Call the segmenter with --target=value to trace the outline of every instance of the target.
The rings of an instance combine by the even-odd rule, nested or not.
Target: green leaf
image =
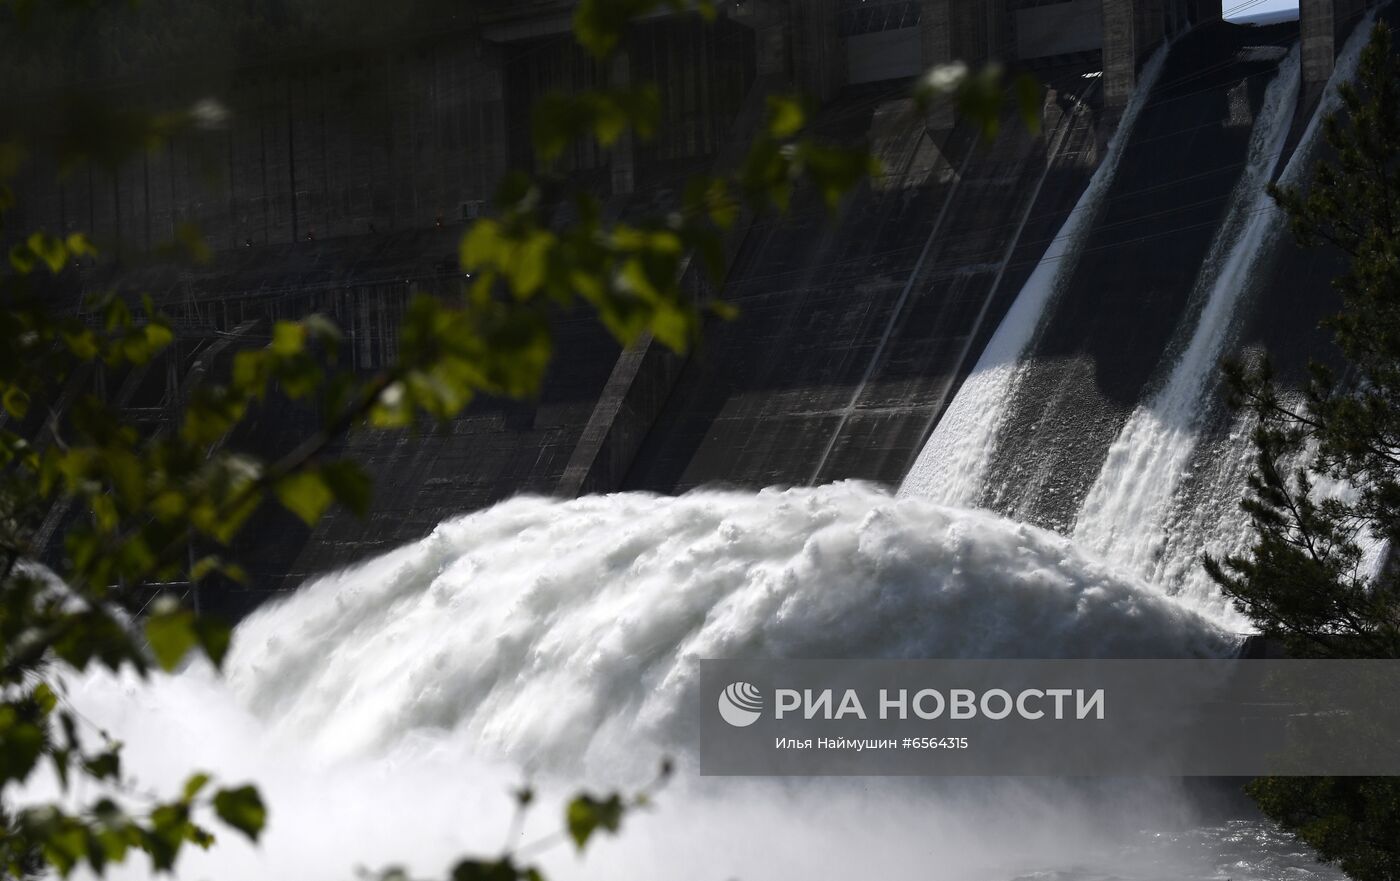
[[[58,699],[51,687],[47,683],[41,682],[33,690],[33,698],[43,713],[47,715],[53,712],[57,705]]]
[[[162,322],[153,321],[145,326],[144,333],[147,345],[153,354],[163,349],[175,340],[175,336],[170,327]]]
[[[64,816],[49,824],[40,837],[44,858],[53,865],[60,875],[66,877],[87,853],[86,838],[83,826],[72,818]]]
[[[146,658],[134,644],[128,631],[103,610],[90,610],[79,613],[70,619],[67,632],[54,643],[54,654],[81,671],[94,657],[114,671],[129,661],[144,671]],[[84,543],[71,541],[77,536],[70,534],[69,550]]]
[[[95,334],[89,330],[83,330],[78,332],[64,333],[63,338],[69,349],[75,357],[81,360],[88,361],[96,357],[99,353]]]
[[[110,331],[129,326],[131,321],[131,314],[129,306],[121,298],[114,296],[108,301],[105,312],[105,327]]]
[[[334,494],[321,475],[315,471],[306,470],[289,475],[278,481],[275,488],[276,494],[282,505],[295,514],[309,526],[315,525],[335,498]]]
[[[144,332],[137,331],[123,338],[120,345],[120,353],[123,358],[133,364],[141,365],[149,361],[153,353],[146,340]]]
[[[68,251],[74,256],[97,256],[98,252],[86,235],[80,232],[69,234],[65,242]]]
[[[530,870],[517,869],[509,859],[495,861],[468,860],[460,861],[452,870],[451,881],[519,881],[531,878]]]
[[[183,797],[186,802],[192,801],[208,783],[211,779],[209,775],[201,772],[191,775],[186,782],[183,791]]]
[[[34,232],[27,240],[27,244],[31,252],[41,259],[54,274],[60,273],[66,264],[68,253],[63,241],[46,233],[40,232]]]
[[[509,270],[513,289],[517,296],[525,298],[534,294],[545,281],[548,257],[555,243],[555,236],[549,232],[537,230],[526,236],[512,256],[513,265]]]
[[[459,260],[463,269],[474,270],[495,263],[504,237],[502,225],[494,219],[484,219],[476,221],[462,238],[459,248]]]
[[[575,39],[596,57],[605,57],[614,50],[631,20],[650,11],[660,5],[660,0],[581,0],[574,12],[573,27]]]
[[[113,488],[128,510],[138,510],[144,502],[146,494],[146,469],[142,459],[128,449],[114,447],[108,451],[102,460],[110,477]]]
[[[231,641],[231,629],[228,624],[216,617],[206,614],[196,618],[194,625],[199,644],[210,661],[217,667],[221,667]]]
[[[219,569],[221,564],[221,559],[215,555],[209,555],[199,559],[190,569],[189,576],[192,581],[201,581]]]
[[[283,393],[292,400],[299,400],[308,396],[319,388],[324,378],[324,373],[309,355],[302,355],[286,359],[278,366],[277,377],[280,382]]]
[[[187,509],[187,500],[183,494],[174,490],[164,490],[151,501],[150,510],[158,519],[164,522],[170,522],[184,514]]]
[[[600,801],[587,794],[580,795],[570,802],[566,811],[566,824],[570,835],[581,851],[595,831],[599,829],[614,833],[619,829],[624,809],[620,796],[615,793]]]
[[[91,496],[90,507],[97,527],[100,533],[110,534],[116,531],[120,521],[120,516],[112,496],[105,494]]]
[[[96,780],[119,780],[121,772],[121,766],[119,748],[114,747],[89,758],[83,762],[84,771]]]
[[[0,743],[4,743],[4,749],[0,751],[0,784],[13,780],[23,780],[29,775],[39,760],[45,741],[43,730],[35,723],[18,719],[13,706],[0,706]]]
[[[30,400],[29,396],[23,389],[16,385],[10,385],[3,394],[3,408],[16,419],[23,419],[27,412]]]
[[[172,671],[194,646],[199,645],[200,639],[195,627],[195,617],[191,611],[174,606],[159,611],[147,619],[145,627],[146,636],[157,663],[166,671]]]
[[[236,353],[233,358],[233,388],[241,394],[261,399],[266,391],[267,368],[268,360],[266,352],[261,350],[245,350]]]
[[[33,253],[25,245],[17,244],[11,248],[9,258],[11,266],[18,274],[26,275],[32,272],[37,262]]]
[[[371,409],[369,422],[373,427],[383,429],[402,428],[411,424],[415,415],[404,382],[395,382],[385,388]]]
[[[236,536],[248,519],[262,505],[263,497],[261,492],[254,491],[239,497],[234,505],[217,511],[213,520],[205,520],[201,526],[212,536],[223,544],[227,544]]]
[[[667,303],[659,305],[652,319],[652,332],[656,339],[673,351],[683,353],[687,350],[692,326],[691,313],[686,309]]]
[[[225,823],[241,832],[256,843],[266,821],[266,809],[257,790],[251,786],[246,785],[242,787],[218,790],[213,801],[216,815]]]
[[[769,133],[774,139],[783,140],[795,136],[802,128],[805,123],[805,114],[800,104],[794,97],[770,96],[768,100],[769,122]]]
[[[279,321],[274,324],[271,350],[275,353],[282,356],[290,356],[298,354],[303,351],[306,338],[306,327],[298,322]]]

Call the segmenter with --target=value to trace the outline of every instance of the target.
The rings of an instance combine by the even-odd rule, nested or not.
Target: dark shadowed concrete
[[[877,184],[853,196],[835,219],[808,201],[798,205],[796,217],[752,229],[726,284],[727,297],[741,310],[737,321],[711,325],[642,448],[624,487],[675,493],[712,482],[753,487],[859,478],[897,484],[921,447],[925,436],[1097,164],[1095,82],[1080,69],[1061,69],[1050,75],[1058,90],[1045,136],[1033,138],[1013,120],[993,145],[975,144],[967,131],[941,146],[909,112],[900,87],[853,89],[823,112],[819,125],[832,136],[854,141],[866,133],[888,172]],[[1074,113],[1076,98],[1088,105]]]

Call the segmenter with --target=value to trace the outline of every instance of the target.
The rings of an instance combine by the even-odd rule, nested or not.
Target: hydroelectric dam
[[[750,221],[729,250],[723,293],[743,317],[708,324],[697,349],[682,359],[651,342],[622,353],[587,315],[558,315],[553,367],[537,401],[482,401],[449,425],[402,438],[367,433],[348,442],[369,463],[379,491],[368,520],[335,512],[312,532],[273,512],[239,549],[254,577],[248,596],[220,599],[245,612],[263,595],[427,534],[442,520],[520,495],[812,486],[853,479],[1006,515],[1074,538],[1171,590],[1207,592],[1195,562],[1201,548],[1237,543],[1245,431],[1222,406],[1215,367],[1222,357],[1266,346],[1286,374],[1330,350],[1315,324],[1334,309],[1326,254],[1297,252],[1263,191],[1267,183],[1303,173],[1316,149],[1326,86],[1367,8],[1358,0],[1305,1],[1298,22],[1259,25],[1224,22],[1218,0],[938,0],[786,2],[740,2],[709,26],[692,16],[665,16],[638,23],[609,81],[656,83],[668,116],[656,139],[567,156],[570,174],[605,196],[608,214],[624,218],[668,203],[687,173],[732,165],[761,121],[765,95],[797,90],[820,103],[813,128],[824,137],[869,147],[885,170],[829,216],[813,194],[800,194],[791,217]],[[232,114],[226,130],[192,136],[116,170],[33,184],[15,228],[87,229],[118,258],[64,279],[64,297],[116,287],[151,292],[181,331],[171,355],[128,375],[81,378],[141,420],[174,419],[186,388],[244,346],[261,345],[272,320],[322,310],[348,329],[355,366],[370,372],[394,355],[396,323],[411,290],[446,290],[457,280],[456,243],[508,167],[533,167],[527,108],[546,91],[583,87],[600,76],[571,41],[570,3],[476,4],[435,34],[392,46],[111,86],[112,101],[152,93],[172,102],[218,93]],[[928,66],[953,60],[1002,62],[1032,72],[1048,88],[1037,136],[1011,116],[990,144],[944,107],[913,113],[909,81]],[[208,265],[165,268],[141,257],[192,222],[216,256]],[[237,442],[270,449],[306,431],[305,416],[269,407]],[[50,535],[67,512],[51,512]]]
[[[403,37],[303,56],[149,71],[105,88],[112,103],[223,101],[228,120],[112,170],[22,182],[14,229],[90,230],[107,257],[61,275],[51,295],[76,304],[95,291],[149,292],[179,333],[169,352],[142,368],[74,377],[72,395],[94,392],[152,428],[173,422],[196,384],[229,369],[234,352],[267,344],[272,321],[323,312],[345,329],[355,369],[370,374],[396,357],[398,324],[413,292],[451,293],[462,280],[457,245],[508,169],[541,167],[530,145],[530,109],[543,94],[601,83],[657,85],[665,115],[654,138],[579,145],[563,158],[568,177],[599,195],[608,218],[643,217],[675,205],[688,175],[737,167],[774,94],[808,95],[817,135],[874,152],[884,169],[829,212],[817,193],[797,191],[789,216],[745,218],[727,242],[722,293],[738,316],[708,319],[696,348],[681,356],[648,339],[622,351],[589,313],[555,314],[553,356],[542,392],[532,401],[479,400],[451,422],[400,434],[352,433],[339,450],[367,464],[376,492],[366,519],[335,509],[313,529],[269,505],[233,548],[250,581],[203,592],[202,608],[240,619],[223,678],[197,667],[145,690],[97,676],[74,687],[83,710],[147,749],[131,762],[159,781],[169,758],[285,773],[270,795],[289,820],[285,839],[196,864],[212,876],[321,877],[413,848],[431,870],[463,845],[506,835],[497,793],[538,770],[545,790],[624,776],[663,752],[692,772],[699,658],[1206,658],[1237,654],[1248,626],[1201,570],[1201,555],[1241,551],[1250,537],[1239,504],[1253,459],[1249,421],[1225,404],[1220,361],[1267,351],[1284,383],[1300,384],[1308,361],[1336,358],[1320,321],[1337,310],[1338,254],[1297,248],[1267,186],[1303,182],[1328,149],[1322,128],[1375,20],[1395,21],[1394,9],[1361,0],[1302,0],[1297,15],[1249,20],[1219,0],[743,0],[723,3],[716,21],[670,11],[636,22],[606,70],[574,44],[568,0],[480,2]],[[827,877],[856,873],[951,879],[1340,878],[1238,803],[1202,807],[1170,783],[730,787],[692,775],[637,839],[558,870],[586,877]],[[910,87],[926,69],[955,61],[1002,64],[1045,85],[1038,132],[1009,110],[992,140],[945,105],[918,111]],[[264,452],[284,449],[317,427],[314,418],[274,398],[224,443]],[[201,265],[170,264],[152,254],[191,227],[213,255]],[[76,513],[56,506],[41,535],[53,538]],[[468,772],[492,794],[451,789]]]

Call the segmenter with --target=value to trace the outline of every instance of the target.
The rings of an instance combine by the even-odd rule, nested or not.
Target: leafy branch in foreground
[[[624,345],[649,332],[678,349],[695,338],[701,306],[684,297],[679,282],[690,253],[700,254],[715,273],[718,236],[733,222],[741,201],[752,211],[784,203],[791,188],[809,180],[829,195],[853,185],[871,166],[862,152],[818,145],[800,137],[801,118],[775,100],[772,113],[784,120],[761,137],[743,179],[711,180],[690,188],[687,205],[668,217],[629,224],[604,222],[592,197],[576,192],[580,220],[560,230],[547,223],[542,184],[517,174],[503,185],[497,214],[472,228],[462,242],[462,263],[471,278],[454,297],[415,296],[402,320],[398,362],[369,377],[345,367],[341,330],[321,315],[273,325],[267,346],[235,353],[226,381],[203,383],[191,391],[178,423],[154,432],[137,431],[111,404],[81,390],[97,371],[130,371],[161,357],[175,341],[175,331],[149,298],[136,310],[115,296],[93,306],[99,322],[49,312],[41,279],[97,254],[86,238],[30,234],[12,249],[0,281],[0,399],[8,420],[0,430],[0,564],[4,588],[0,616],[0,797],[8,804],[44,761],[52,768],[67,803],[14,809],[0,828],[0,862],[16,876],[45,865],[65,875],[81,864],[97,872],[139,850],[156,871],[172,867],[184,845],[210,846],[214,836],[200,817],[208,815],[256,840],[267,813],[255,789],[241,785],[204,792],[210,778],[196,773],[178,797],[164,800],[134,793],[122,776],[119,743],[87,747],[75,711],[63,704],[55,665],[174,669],[193,650],[220,664],[230,642],[228,627],[167,597],[150,604],[151,586],[244,576],[225,551],[256,510],[273,501],[313,525],[334,502],[363,515],[370,501],[370,479],[354,462],[331,455],[336,442],[352,429],[390,429],[456,416],[480,393],[524,398],[538,390],[550,354],[549,309],[585,301]],[[316,407],[322,426],[279,457],[262,459],[225,443],[245,417],[274,394]],[[612,139],[625,127],[644,137],[652,130],[653,102],[574,96],[580,109],[562,138]],[[581,847],[596,830],[615,831],[625,810],[639,802],[581,795],[568,806],[568,830]],[[65,523],[59,584],[34,567],[31,541],[50,511],[73,511]],[[465,861],[457,877],[500,877],[508,858],[493,863]],[[144,134],[127,139],[132,148],[159,141],[168,131],[165,118],[153,118]],[[103,795],[82,804],[69,784],[76,775],[92,780]],[[536,128],[543,155],[562,136],[547,121]],[[21,172],[24,150],[6,148],[6,177]],[[104,154],[75,147],[71,155],[89,163]],[[14,203],[7,189],[0,211]]]
[[[463,282],[451,296],[414,296],[401,320],[398,361],[368,376],[347,367],[343,332],[324,315],[273,323],[266,346],[235,352],[226,372],[190,388],[175,423],[141,430],[90,388],[94,375],[130,373],[169,355],[177,332],[148,297],[137,307],[111,296],[80,314],[55,313],[43,295],[70,266],[98,256],[86,237],[28,233],[11,249],[0,275],[0,734],[0,804],[15,805],[19,792],[46,763],[59,783],[61,803],[9,810],[0,817],[0,865],[13,876],[48,867],[64,875],[82,865],[97,873],[139,851],[156,871],[170,869],[186,845],[210,846],[209,816],[256,841],[268,811],[251,785],[217,787],[197,772],[173,799],[135,792],[122,773],[120,746],[101,735],[94,749],[80,733],[82,719],[62,698],[62,670],[176,668],[193,652],[219,666],[230,644],[229,627],[157,592],[218,577],[238,582],[246,577],[227,549],[263,506],[276,503],[313,526],[334,503],[363,516],[371,502],[371,480],[355,462],[336,454],[339,441],[351,430],[391,430],[455,417],[480,394],[520,398],[538,393],[551,353],[550,314],[583,304],[626,346],[648,334],[678,351],[693,343],[706,312],[730,313],[721,302],[699,299],[681,284],[693,259],[718,289],[724,269],[724,237],[746,213],[785,212],[798,188],[810,188],[831,208],[878,167],[864,149],[822,142],[808,134],[808,116],[797,98],[772,96],[766,121],[737,170],[693,179],[673,212],[628,222],[605,219],[597,198],[554,182],[516,173],[503,182],[493,215],[474,224],[460,242]],[[0,145],[0,224],[15,201],[5,182],[24,172],[26,153],[42,148],[65,166],[107,166],[161,143],[182,126],[214,123],[209,107],[176,116],[119,112],[95,106],[68,114],[71,127]],[[536,107],[535,149],[546,162],[582,138],[611,145],[627,134],[646,140],[659,126],[660,102],[655,90],[626,88],[553,96]],[[275,395],[315,410],[320,427],[276,457],[232,448],[240,424]],[[684,0],[582,0],[574,26],[581,44],[601,60],[616,50],[630,21],[658,9],[689,10]],[[953,100],[988,130],[1003,110],[999,71],[970,72],[946,68],[922,86],[918,101]],[[581,849],[598,831],[615,832],[626,812],[645,803],[642,797],[580,795],[567,806],[565,830]],[[454,878],[536,878],[536,871],[516,866],[528,853],[509,852],[498,860],[459,863]],[[34,564],[46,522],[63,534],[55,580]],[[575,219],[561,227],[550,220],[559,198],[573,202]],[[97,798],[84,799],[73,783],[78,777],[96,783]],[[181,235],[195,257],[208,256],[195,234]],[[1023,111],[1040,108],[1023,87],[1017,97]],[[715,14],[712,2],[692,5],[704,16]]]

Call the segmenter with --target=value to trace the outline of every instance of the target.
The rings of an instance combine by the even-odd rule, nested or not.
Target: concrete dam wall
[[[1351,34],[1321,102],[1296,102],[1306,87],[1299,52],[1287,33],[1272,28],[1197,30],[1172,47],[1137,113],[1114,168],[1091,207],[1094,218],[1065,255],[1074,261],[1047,284],[1042,306],[999,329],[1023,331],[1014,352],[994,339],[906,479],[901,492],[991,510],[1054,529],[1171,594],[1183,595],[1225,620],[1233,613],[1199,566],[1202,552],[1217,556],[1242,551],[1249,532],[1239,504],[1254,457],[1248,420],[1226,407],[1218,367],[1220,360],[1266,350],[1284,381],[1298,384],[1308,360],[1336,358],[1318,323],[1340,306],[1328,280],[1339,271],[1335,253],[1299,250],[1291,241],[1283,214],[1266,194],[1268,183],[1302,184],[1326,146],[1319,134],[1323,117],[1336,108],[1335,83],[1350,76],[1369,29]],[[1194,41],[1212,41],[1234,57],[1214,67],[1180,64]],[[1193,170],[1160,171],[1194,154]]]
[[[1306,149],[1321,90],[1312,88],[1297,26],[1241,27],[1171,3],[1163,20],[1138,21],[1128,73],[1110,64],[1109,45],[1025,60],[1047,86],[1042,133],[1031,135],[1010,115],[995,141],[911,111],[907,77],[840,86],[839,27],[824,32],[816,6],[785,18],[724,21],[715,32],[676,18],[647,23],[629,48],[626,76],[658,82],[673,114],[659,141],[613,152],[583,149],[568,158],[568,174],[607,197],[607,211],[619,217],[668,205],[686,174],[731,163],[760,118],[765,94],[802,85],[826,97],[814,122],[823,137],[870,146],[886,169],[830,215],[812,194],[799,194],[790,218],[753,220],[733,237],[724,291],[740,317],[708,324],[699,348],[684,359],[647,347],[623,353],[586,314],[557,315],[555,363],[537,401],[481,401],[452,422],[400,436],[356,434],[344,450],[368,463],[378,494],[366,521],[336,510],[311,532],[283,512],[270,512],[240,542],[254,582],[217,600],[239,614],[272,592],[426,534],[444,519],[519,495],[642,490],[672,495],[711,485],[752,489],[860,479],[1006,514],[1071,535],[1108,555],[1128,540],[1085,518],[1086,498],[1114,498],[1113,474],[1188,354],[1204,346],[1204,363],[1263,342],[1290,370],[1326,349],[1315,320],[1329,311],[1327,258],[1296,251],[1278,229],[1253,226],[1260,189]],[[527,139],[530,96],[618,75],[591,68],[548,17],[483,20],[470,36],[387,56],[382,142],[336,130],[338,82],[362,69],[275,71],[243,87],[223,148],[227,166],[213,196],[189,195],[207,182],[178,175],[180,149],[119,172],[111,183],[74,181],[30,199],[28,225],[92,229],[115,242],[120,261],[67,281],[72,294],[111,286],[152,291],[182,331],[176,348],[138,377],[95,377],[95,388],[152,420],[173,418],[190,383],[222,366],[237,347],[263,344],[268,320],[323,310],[349,330],[356,365],[369,371],[393,357],[396,322],[410,290],[449,292],[459,277],[454,250],[464,224],[484,208],[490,180],[506,167],[534,165]],[[1206,521],[1184,523],[1195,506],[1234,507],[1240,428],[1213,388],[1178,384],[1192,414],[1189,449],[1152,467],[1172,469],[1171,494],[1148,519],[1160,536],[1123,552],[1152,577],[1178,584]],[[1002,396],[970,405],[967,398],[988,375],[986,356],[1037,289],[1043,296]],[[188,218],[198,220],[217,256],[205,267],[149,266],[140,254]],[[975,475],[952,481],[925,466],[955,429],[966,442],[967,409],[986,426]],[[310,423],[274,401],[229,443],[275,450],[306,431]],[[883,43],[929,45],[937,3],[917,4],[880,18]],[[966,55],[1016,44],[1015,20],[990,17],[956,33]],[[1237,302],[1211,307],[1226,278],[1249,280]],[[1225,327],[1223,340],[1193,346],[1203,327]],[[1136,86],[1128,103],[1114,96],[1125,74]]]
[[[960,130],[941,143],[910,113],[899,89],[867,89],[833,103],[819,124],[846,127],[846,138],[866,133],[887,169],[886,176],[852,198],[837,218],[828,218],[817,204],[802,205],[791,221],[777,220],[750,231],[725,288],[742,317],[708,327],[701,349],[692,357],[621,487],[672,493],[715,482],[752,487],[857,478],[896,483],[908,469],[938,413],[1037,256],[1035,246],[1057,227],[1096,164],[1101,103],[1084,67],[1057,68],[1045,136],[1033,138],[1010,119],[1004,136],[987,146]]]
[[[1108,192],[1100,219],[1083,245],[1076,271],[1043,324],[1031,356],[1035,366],[1017,387],[989,469],[999,477],[977,502],[1056,529],[1069,528],[1068,513],[1077,510],[1101,464],[1095,451],[1105,451],[1166,361],[1173,336],[1192,316],[1195,285],[1250,160],[1249,145],[1264,112],[1282,113],[1285,129],[1292,115],[1292,100],[1281,109],[1263,107],[1266,88],[1275,79],[1288,37],[1277,28],[1238,29],[1224,25],[1192,32],[1172,47],[1157,85],[1144,106]],[[1279,44],[1279,54],[1261,51]]]

